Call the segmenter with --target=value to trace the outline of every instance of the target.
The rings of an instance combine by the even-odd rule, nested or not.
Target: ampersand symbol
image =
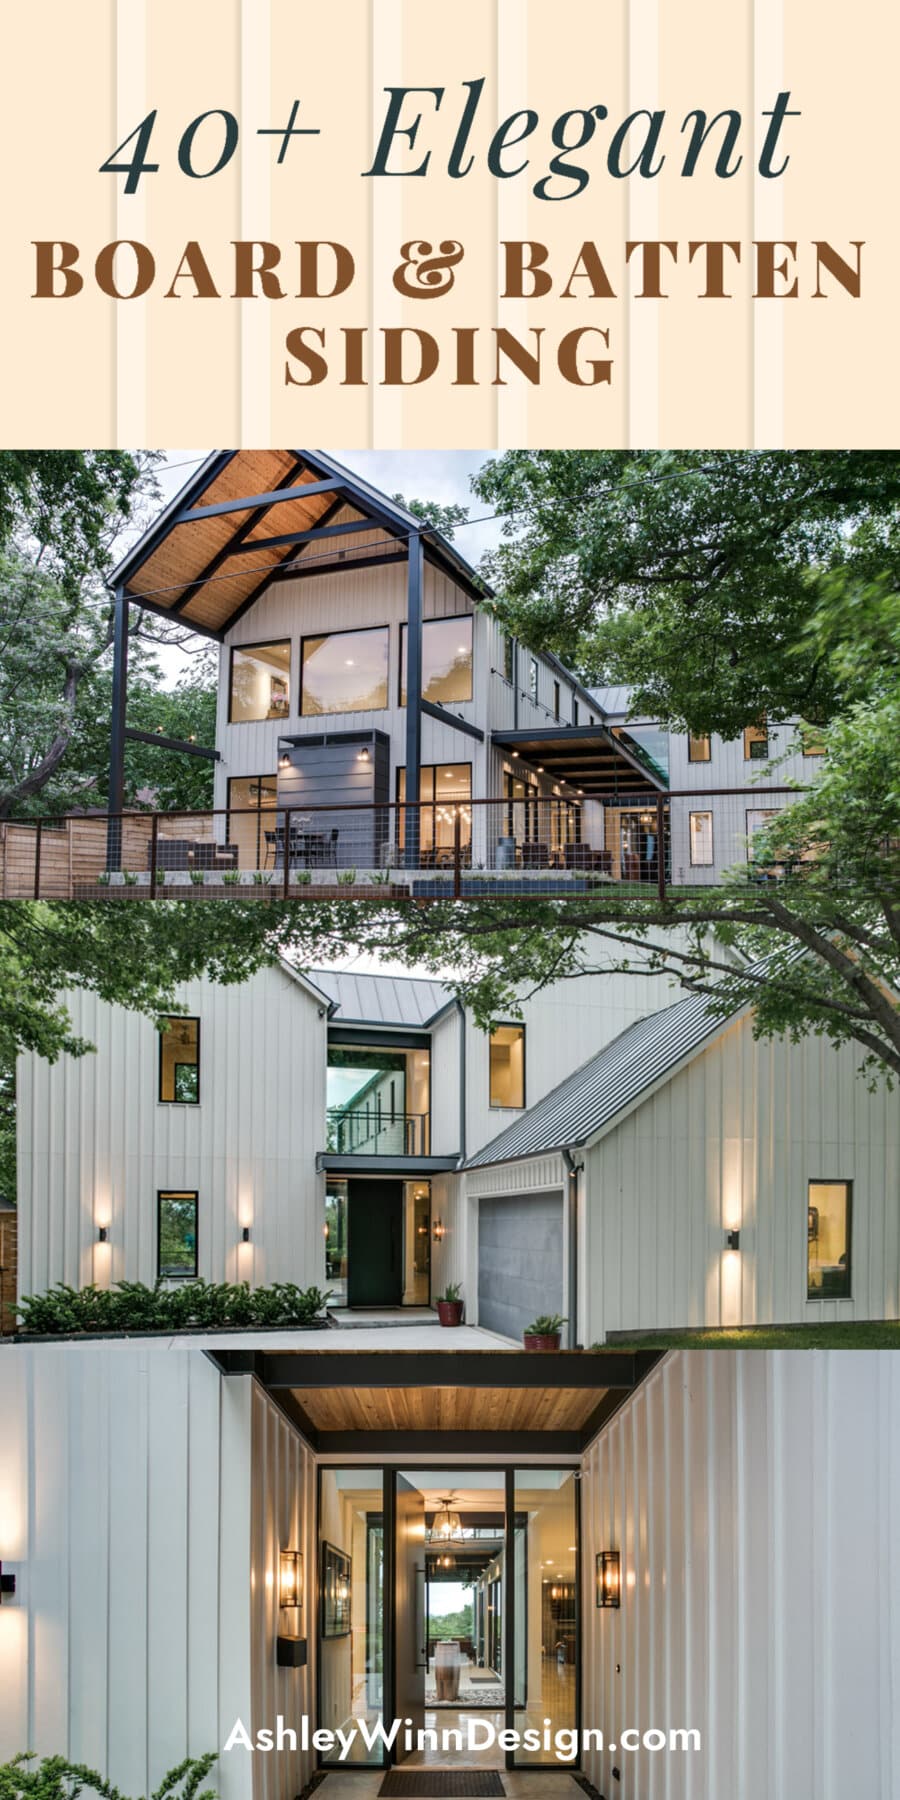
[[[393,285],[403,296],[419,298],[433,298],[449,291],[454,283],[453,269],[463,259],[464,251],[462,244],[452,240],[442,242],[438,247],[439,254],[434,254],[434,247],[431,243],[412,240],[401,247],[402,261],[393,274]]]

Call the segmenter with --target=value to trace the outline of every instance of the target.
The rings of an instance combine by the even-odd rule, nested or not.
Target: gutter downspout
[[[455,997],[454,1003],[460,1020],[459,1069],[458,1067],[460,1092],[459,1105],[459,1168],[465,1165],[467,1151],[466,1118],[466,1104],[467,1100],[466,1087],[467,1065],[466,1034],[466,1016],[465,1009],[459,998]]]
[[[568,1283],[570,1312],[567,1324],[567,1348],[572,1349],[578,1348],[578,1294],[579,1272],[578,1238],[579,1222],[579,1177],[583,1172],[585,1164],[576,1162],[573,1152],[574,1147],[563,1147],[562,1158],[568,1173],[567,1211],[568,1229],[568,1259],[569,1279]]]

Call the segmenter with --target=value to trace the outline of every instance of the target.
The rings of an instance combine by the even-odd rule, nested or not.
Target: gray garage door
[[[563,1198],[558,1190],[496,1199],[482,1199],[479,1204],[479,1325],[512,1338],[520,1339],[524,1328],[540,1313],[563,1312]]]

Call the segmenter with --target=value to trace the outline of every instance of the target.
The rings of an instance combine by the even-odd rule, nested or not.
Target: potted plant
[[[559,1351],[560,1347],[562,1326],[566,1323],[565,1318],[557,1314],[539,1316],[524,1330],[524,1347],[526,1351]]]
[[[460,1325],[462,1321],[464,1305],[461,1295],[460,1285],[455,1283],[448,1283],[442,1295],[438,1296],[435,1302],[441,1326],[456,1327]]]

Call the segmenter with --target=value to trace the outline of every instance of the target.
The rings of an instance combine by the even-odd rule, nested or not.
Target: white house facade
[[[299,1350],[253,1352],[242,1369],[234,1351],[85,1344],[0,1351],[0,1550],[7,1583],[0,1609],[0,1760],[25,1748],[96,1768],[126,1794],[148,1794],[183,1757],[219,1752],[211,1782],[223,1800],[295,1800],[319,1767],[329,1769],[323,1797],[349,1791],[336,1745],[303,1743],[303,1725],[347,1732],[400,1717],[432,1732],[474,1719],[490,1727],[593,1734],[554,1774],[562,1800],[574,1766],[601,1792],[635,1800],[659,1790],[677,1800],[853,1794],[888,1800],[896,1794],[900,1587],[890,1495],[899,1476],[900,1388],[896,1358],[878,1353],[673,1353],[643,1369],[609,1370],[614,1357],[552,1357],[556,1386],[523,1354],[480,1358],[505,1372],[444,1374],[430,1364],[413,1375],[421,1420],[432,1420],[416,1452],[391,1420],[372,1355],[331,1377]],[[439,1697],[435,1639],[410,1634],[439,1621],[447,1544],[469,1575],[470,1631],[441,1645],[457,1692]],[[449,1405],[531,1421],[520,1434],[434,1427],[440,1380]],[[239,1721],[252,1740],[279,1721],[297,1735],[280,1750],[224,1749]],[[504,1768],[503,1750],[464,1748],[438,1760],[456,1770]],[[513,1794],[515,1770],[555,1761],[523,1745],[506,1756]],[[590,1361],[615,1389],[579,1390],[573,1369]],[[348,1762],[376,1769],[383,1759],[355,1739]],[[360,1407],[377,1428],[352,1432]]]
[[[818,1038],[756,1042],[750,1014],[715,1020],[701,997],[678,1000],[663,975],[580,976],[525,1000],[521,1015],[480,1032],[447,988],[434,981],[275,966],[232,988],[201,981],[181,991],[182,1011],[159,1032],[152,1021],[78,992],[69,1000],[74,1028],[97,1047],[83,1059],[23,1057],[18,1068],[19,1295],[41,1293],[58,1282],[246,1280],[255,1286],[286,1280],[330,1289],[338,1318],[373,1309],[427,1308],[450,1281],[462,1284],[467,1322],[514,1341],[537,1314],[560,1312],[572,1345],[602,1342],[617,1332],[900,1317],[900,1124],[895,1096],[860,1079],[856,1052]]]

